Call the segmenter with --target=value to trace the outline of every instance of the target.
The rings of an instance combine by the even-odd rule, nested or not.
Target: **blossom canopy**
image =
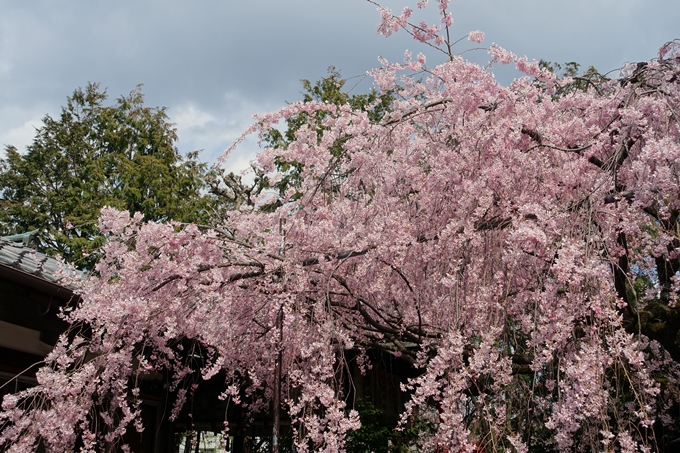
[[[418,40],[441,48],[447,61],[430,69],[423,58],[398,64],[385,61],[372,74],[378,89],[395,93],[391,109],[377,122],[365,110],[314,101],[293,104],[261,117],[247,133],[267,134],[277,123],[294,117],[306,119],[287,146],[266,148],[256,157],[255,168],[276,180],[284,162],[296,162],[296,185],[281,193],[275,208],[246,207],[233,211],[217,229],[154,223],[107,208],[99,222],[109,237],[97,273],[82,286],[82,304],[66,316],[76,326],[88,325],[88,334],[63,337],[38,375],[39,386],[4,399],[0,445],[9,451],[26,451],[41,441],[49,451],[65,451],[81,440],[86,451],[100,451],[140,420],[136,378],[152,372],[166,373],[177,401],[173,416],[191,394],[190,376],[224,379],[223,397],[254,412],[270,410],[276,357],[281,350],[284,387],[282,406],[292,421],[298,451],[344,451],[344,434],[360,426],[338,374],[346,365],[343,351],[356,350],[363,366],[367,350],[378,349],[408,363],[418,374],[403,386],[410,396],[401,420],[436,414],[417,441],[422,451],[593,451],[603,449],[630,452],[660,450],[677,430],[670,409],[677,404],[679,348],[674,343],[671,323],[652,322],[658,312],[675,316],[680,280],[680,240],[677,232],[680,209],[680,45],[670,42],[657,59],[624,68],[618,79],[590,79],[585,90],[569,90],[570,79],[560,80],[537,64],[492,44],[488,49],[492,64],[513,64],[526,75],[502,87],[489,70],[453,54],[445,31],[453,27],[447,1],[439,0],[442,24],[410,24],[411,9],[397,16],[382,8],[380,32],[390,34],[404,28]],[[208,351],[197,366],[183,345],[189,339]],[[462,38],[481,43],[484,34],[475,30]]]

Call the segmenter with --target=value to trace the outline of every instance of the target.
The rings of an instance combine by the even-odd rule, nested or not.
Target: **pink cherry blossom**
[[[471,31],[468,35],[468,40],[472,42],[478,43],[482,43],[484,40],[484,33],[481,31],[477,30],[475,31]]]
[[[492,56],[492,58],[497,61],[504,65],[517,61],[517,57],[511,52],[493,43],[487,52]]]

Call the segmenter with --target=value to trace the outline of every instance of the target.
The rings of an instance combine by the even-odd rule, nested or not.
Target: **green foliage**
[[[359,413],[361,424],[361,428],[355,431],[350,431],[346,438],[346,453],[406,453],[412,450],[420,435],[426,432],[432,432],[433,428],[424,420],[416,417],[410,424],[397,430],[395,426],[387,426],[384,421],[383,412],[367,400],[361,399],[356,402],[356,409]]]
[[[141,213],[149,220],[205,221],[208,217],[209,198],[201,194],[206,166],[198,162],[196,152],[184,158],[175,147],[176,131],[163,108],[146,108],[140,86],[111,106],[103,105],[108,95],[95,84],[88,84],[86,89],[76,89],[57,119],[47,115],[26,153],[21,153],[13,146],[6,146],[6,157],[0,161],[0,236],[40,229],[41,250],[59,255],[80,268],[91,269],[97,259],[95,251],[104,241],[97,228],[96,223],[101,207],[108,206]]]
[[[579,72],[580,64],[576,62],[569,62],[561,64],[559,63],[540,60],[539,65],[542,69],[547,69],[555,74],[560,78],[569,77],[576,77]],[[588,70],[595,70],[595,68],[591,66]]]
[[[590,66],[583,72],[579,72],[581,66],[578,62],[557,63],[540,60],[539,65],[542,69],[547,69],[556,75],[560,80],[567,79],[571,79],[570,82],[558,88],[554,97],[560,97],[578,91],[585,91],[590,88],[598,90],[601,85],[610,79],[599,73],[595,67]]]
[[[275,165],[282,177],[275,183],[271,183],[267,175],[260,172],[254,166],[255,178],[251,185],[246,185],[241,178],[233,173],[222,172],[214,168],[207,173],[205,179],[209,192],[222,202],[215,208],[220,214],[243,205],[254,205],[253,199],[264,190],[275,189],[281,197],[290,189],[299,189],[304,166],[301,162],[287,160],[279,156],[275,158]],[[338,106],[349,105],[355,112],[366,112],[370,121],[379,122],[390,109],[395,96],[389,93],[381,95],[375,91],[364,94],[351,95],[343,89],[347,82],[334,67],[330,67],[328,76],[314,83],[305,79],[301,81],[303,89],[303,102],[313,102],[326,103],[330,106]],[[307,113],[296,114],[287,119],[285,130],[270,129],[264,136],[265,145],[274,149],[286,149],[295,139],[295,134],[303,127],[313,127],[320,142],[327,128],[322,124],[323,120],[336,113],[332,107],[327,110],[316,110],[312,117]],[[350,135],[338,138],[328,149],[337,165],[342,161],[344,154],[343,144],[350,138]],[[279,198],[272,202],[258,207],[258,211],[267,212],[275,210],[281,203]],[[303,196],[298,190],[291,198],[295,200]],[[341,179],[345,176],[339,172],[332,177]]]
[[[372,89],[369,93],[351,95],[343,89],[347,81],[341,77],[341,73],[332,66],[328,68],[328,76],[314,83],[305,79],[301,80],[303,91],[303,102],[310,102],[314,101],[338,106],[348,105],[355,111],[366,112],[370,120],[378,123],[390,109],[394,98],[392,94],[380,94]],[[266,145],[273,148],[286,148],[295,138],[295,134],[302,126],[310,123],[309,114],[302,113],[290,117],[287,121],[287,129],[282,132],[273,128],[265,137]],[[300,177],[303,167],[299,162],[292,162],[276,159],[277,170],[283,174],[283,178],[272,186],[282,194],[291,187],[295,188],[299,187]],[[327,110],[320,110],[315,113],[311,123],[317,125],[316,130],[319,141],[323,136],[325,129],[320,123],[333,112]],[[328,151],[338,159],[343,153],[342,140],[338,140]],[[302,194],[297,194],[298,198]]]
[[[389,453],[394,435],[393,431],[382,423],[382,411],[376,408],[373,404],[366,400],[359,400],[356,406],[361,422],[361,428],[355,431],[351,431],[347,434],[346,449],[347,453]]]
[[[394,97],[390,94],[380,95],[374,90],[366,94],[351,95],[342,90],[347,81],[335,67],[331,66],[328,70],[329,75],[313,84],[308,79],[301,79],[303,90],[303,102],[309,102],[313,101],[335,105],[349,105],[353,110],[367,112],[370,120],[377,123],[389,110]],[[276,148],[288,146],[295,138],[295,134],[301,127],[309,122],[308,115],[304,113],[290,117],[287,121],[287,130],[282,133],[277,130],[271,130],[266,138],[268,146]],[[322,110],[315,113],[314,123],[319,123],[331,112]],[[320,126],[317,132],[320,139],[322,137],[324,129]]]

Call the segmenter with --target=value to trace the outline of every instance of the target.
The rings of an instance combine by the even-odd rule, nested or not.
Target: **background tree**
[[[207,221],[211,197],[203,195],[205,166],[197,161],[197,152],[183,158],[174,145],[177,138],[174,126],[170,123],[164,109],[147,107],[140,87],[118,99],[114,105],[105,105],[107,94],[94,83],[84,88],[75,90],[57,119],[46,116],[32,143],[24,154],[11,145],[6,147],[6,156],[0,163],[0,234],[6,235],[40,230],[41,249],[52,254],[59,254],[80,268],[91,268],[96,259],[92,254],[104,241],[95,224],[101,208],[105,206],[142,213],[146,219],[153,221]]]
[[[369,93],[353,94],[343,90],[347,82],[339,70],[332,66],[328,70],[328,76],[313,83],[306,79],[301,80],[303,91],[303,103],[315,102],[321,104],[328,104],[334,108],[323,110],[317,110],[310,114],[306,112],[296,113],[285,119],[286,126],[284,131],[274,128],[268,129],[263,135],[264,144],[275,149],[285,149],[295,141],[295,134],[304,126],[313,124],[320,141],[325,131],[323,124],[324,119],[336,114],[335,107],[344,106],[358,112],[366,112],[370,121],[378,123],[389,110],[396,94],[391,91],[384,94],[372,89]],[[282,178],[273,181],[256,166],[251,168],[255,176],[254,181],[249,185],[244,185],[241,177],[232,172],[226,173],[214,168],[208,177],[211,193],[221,197],[231,206],[239,206],[243,204],[254,206],[256,197],[264,190],[274,189],[281,198],[289,189],[294,190],[300,188],[300,174],[303,168],[301,163],[294,161],[287,161],[277,158],[275,164]],[[340,157],[342,141],[351,138],[345,135],[328,151],[336,158]],[[278,200],[260,209],[273,209],[277,207]],[[296,192],[298,198],[300,193]]]
[[[584,91],[590,88],[598,90],[608,79],[605,75],[600,74],[598,70],[593,66],[589,66],[585,71],[579,72],[581,65],[576,62],[559,63],[539,60],[539,68],[548,70],[556,75],[561,82],[555,89],[553,96],[564,96],[576,90]]]

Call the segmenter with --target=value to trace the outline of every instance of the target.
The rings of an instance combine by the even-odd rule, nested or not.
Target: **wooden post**
[[[199,429],[196,434],[196,438],[195,453],[199,453],[200,451],[201,432]]]
[[[282,361],[283,339],[283,306],[281,305],[277,314],[276,321],[276,328],[278,332],[278,337],[276,345],[277,349],[275,364],[273,407],[272,453],[279,453],[280,427],[281,386],[282,376]],[[283,256],[285,252],[285,232],[284,227],[285,223],[285,219],[281,218],[279,221],[279,233],[281,237],[280,255]]]
[[[283,313],[283,309],[281,306],[277,315],[276,324],[279,335],[277,346],[277,352],[275,366],[274,393],[273,400],[273,408],[274,412],[272,440],[272,453],[279,453],[280,425],[281,386],[282,374],[282,335]]]
[[[184,452],[182,453],[191,453],[191,447],[193,436],[193,432],[187,432],[189,433],[185,433],[185,443]]]

